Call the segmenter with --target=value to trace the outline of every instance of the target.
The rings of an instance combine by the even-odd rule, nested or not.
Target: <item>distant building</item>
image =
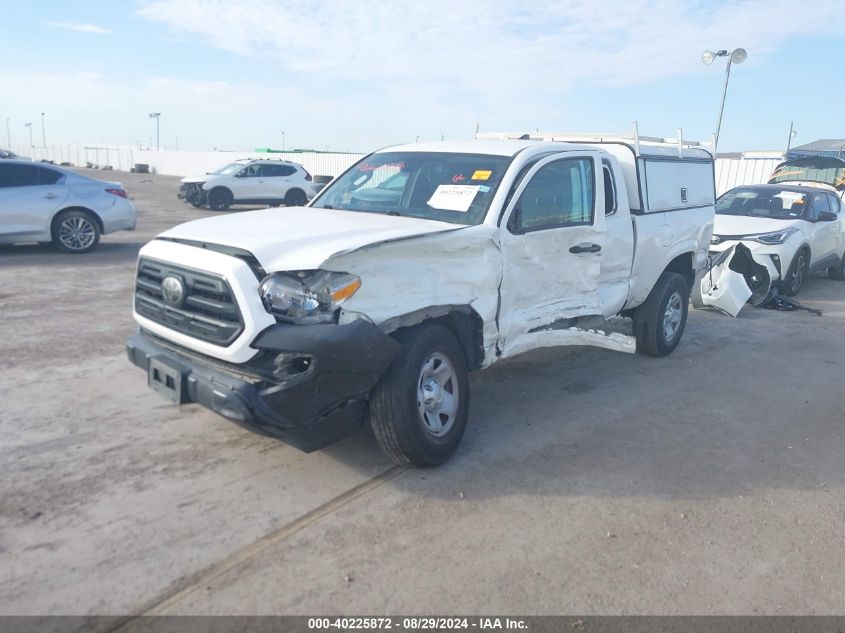
[[[787,155],[788,160],[805,157],[812,157],[845,158],[845,139],[822,139],[790,149]]]

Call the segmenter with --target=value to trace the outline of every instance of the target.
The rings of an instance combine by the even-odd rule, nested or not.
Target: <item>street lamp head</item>
[[[713,52],[709,50],[705,50],[702,54],[702,62],[708,66],[712,64],[716,56]]]
[[[747,58],[747,51],[742,48],[737,48],[732,52],[730,57],[732,62],[735,64],[740,64],[744,62]]]

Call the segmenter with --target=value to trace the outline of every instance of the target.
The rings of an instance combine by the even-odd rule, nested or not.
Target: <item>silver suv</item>
[[[259,159],[243,159],[228,164],[215,171],[205,175],[183,178],[178,197],[199,208],[206,205],[213,210],[224,210],[235,204],[261,204],[293,206],[303,206],[316,194],[313,184],[312,176],[299,164],[283,160]]]

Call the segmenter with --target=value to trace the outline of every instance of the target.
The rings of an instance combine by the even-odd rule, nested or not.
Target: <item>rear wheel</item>
[[[60,213],[54,220],[51,231],[54,244],[60,251],[77,254],[87,253],[96,247],[99,241],[100,233],[98,222],[90,213],[80,210],[70,210]]]
[[[783,289],[783,294],[790,296],[795,296],[801,288],[809,271],[809,254],[806,249],[801,249],[796,254],[787,272]]]
[[[233,195],[228,189],[222,188],[217,188],[208,193],[208,206],[213,210],[226,210],[233,204]]]
[[[840,281],[845,280],[845,253],[840,259],[838,266],[833,266],[828,269],[829,278]]]
[[[297,189],[293,189],[288,191],[284,199],[284,203],[286,207],[297,206],[304,206],[307,202],[307,197],[304,191]]]
[[[370,422],[377,440],[383,451],[397,463],[421,466],[441,465],[451,457],[461,440],[467,424],[469,401],[468,372],[463,352],[458,342],[449,330],[439,325],[423,325],[404,335],[403,348],[371,395],[369,408]]]
[[[647,355],[659,357],[666,356],[676,348],[682,336],[688,312],[689,300],[689,286],[686,278],[680,274],[666,271],[661,275],[645,302],[636,309],[633,316],[634,328],[638,351]]]

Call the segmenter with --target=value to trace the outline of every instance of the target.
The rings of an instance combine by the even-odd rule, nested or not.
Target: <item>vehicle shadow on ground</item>
[[[50,244],[0,246],[0,269],[14,267],[26,267],[43,264],[70,265],[81,268],[120,264],[134,262],[137,258],[139,249],[147,242],[143,241],[133,241],[129,242],[101,242],[92,252],[81,254],[62,253]]]
[[[802,380],[788,388],[777,381],[777,366],[810,378],[814,371],[838,374],[845,345],[821,335],[812,340],[790,340],[785,334],[795,328],[839,328],[842,322],[802,312],[776,312],[748,307],[736,320],[712,311],[696,311],[683,344],[670,357],[659,359],[589,348],[560,348],[535,351],[500,363],[471,377],[472,401],[469,425],[461,446],[450,462],[438,468],[412,470],[388,484],[423,497],[484,499],[527,494],[554,497],[643,497],[693,499],[743,496],[758,488],[784,488],[814,491],[845,483],[841,460],[845,445],[836,390],[801,389]],[[332,454],[345,462],[354,461],[355,455],[338,446]],[[375,441],[362,433],[360,443]]]

